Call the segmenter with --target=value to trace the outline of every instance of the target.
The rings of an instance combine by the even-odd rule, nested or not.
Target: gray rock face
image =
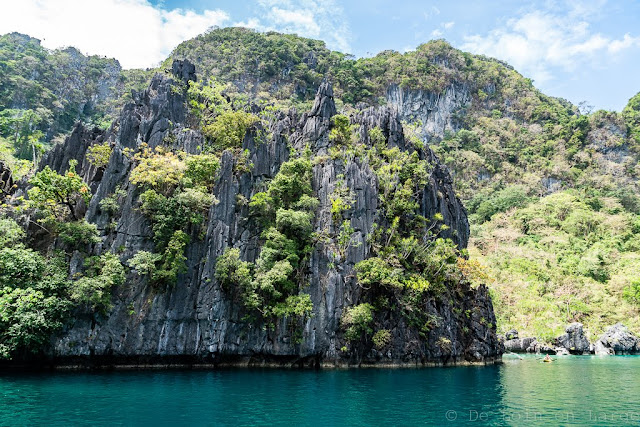
[[[556,354],[556,350],[553,348],[540,342],[535,339],[534,341],[530,343],[529,347],[526,350],[527,353],[544,354]]]
[[[430,185],[425,188],[421,198],[422,203],[421,207],[426,217],[431,218],[437,213],[443,214],[444,222],[451,227],[442,232],[442,236],[454,240],[460,248],[464,248],[468,245],[469,233],[468,220],[466,210],[455,194],[452,178],[447,168],[439,162],[432,150],[427,147],[423,153],[423,158],[427,159],[433,166],[430,178]],[[400,113],[394,108],[385,107],[381,108],[368,108],[356,115],[355,122],[360,125],[360,134],[366,134],[371,129],[377,127],[383,130],[389,146],[407,150],[413,149],[404,136]]]
[[[557,338],[556,339],[556,346],[567,349],[572,354],[584,354],[590,352],[590,344],[583,331],[583,324],[576,322],[569,325],[565,330],[566,333]]]
[[[593,346],[593,353],[596,355],[602,356],[606,356],[615,355],[615,350],[612,348],[605,346],[601,341],[597,341]]]
[[[629,174],[627,169],[629,164],[633,164],[635,157],[634,151],[630,144],[626,142],[627,134],[627,127],[623,120],[614,114],[602,114],[587,135],[587,144],[585,148],[589,151],[595,164],[601,170],[615,177],[618,185],[635,185],[636,180]]]
[[[0,200],[4,199],[5,196],[11,194],[14,183],[11,170],[0,160]]]
[[[640,353],[640,338],[639,338],[629,331],[627,327],[620,323],[609,327],[605,333],[596,341],[594,349],[595,353],[599,355],[610,355],[617,354],[624,355]]]
[[[397,109],[401,118],[409,121],[420,120],[423,126],[422,131],[426,138],[443,138],[445,131],[459,131],[460,125],[456,119],[456,113],[465,108],[471,101],[471,95],[468,87],[461,84],[452,84],[442,93],[438,93],[422,90],[404,89],[394,84],[387,89],[387,102]]]
[[[509,340],[505,340],[504,344],[505,350],[510,352],[519,353],[528,352],[532,344],[536,342],[536,338],[532,337],[525,337],[523,338],[513,338]]]
[[[505,333],[505,340],[509,340],[518,339],[519,334],[517,330],[513,329],[511,329]]]
[[[39,166],[40,169],[48,166],[53,170],[61,174],[67,171],[69,167],[69,161],[74,160],[77,162],[76,171],[83,176],[92,189],[95,190],[103,175],[96,168],[92,166],[86,157],[87,149],[94,144],[100,144],[106,141],[105,137],[107,133],[97,128],[87,129],[79,121],[74,127],[70,135],[66,140],[64,144],[55,145],[42,159]]]
[[[295,340],[286,319],[280,319],[272,330],[244,321],[242,308],[224,293],[214,277],[216,259],[229,247],[239,248],[243,261],[256,262],[260,251],[260,227],[250,218],[247,204],[242,202],[263,189],[266,180],[273,178],[290,154],[290,147],[309,147],[315,156],[327,154],[330,117],[336,113],[330,85],[325,82],[320,88],[312,110],[300,116],[294,111],[280,113],[270,141],[258,143],[249,131],[241,147],[249,152],[249,160],[255,165],[251,171],[241,173],[235,170],[236,159],[229,151],[222,155],[219,176],[213,191],[219,203],[210,206],[204,238],[199,239],[195,230],[186,251],[188,271],[180,276],[177,285],[163,292],[155,291],[142,279],[131,273],[125,286],[114,290],[112,310],[106,315],[78,311],[74,322],[54,341],[51,356],[60,363],[152,363],[177,362],[223,364],[272,363],[305,365],[379,363],[404,364],[490,362],[499,359],[502,349],[495,332],[495,318],[487,287],[450,290],[441,298],[430,298],[420,309],[435,320],[426,337],[411,327],[396,308],[377,315],[376,323],[391,333],[390,342],[384,350],[374,350],[372,343],[367,343],[354,355],[346,355],[340,350],[346,343],[339,323],[345,308],[360,303],[363,291],[356,281],[354,264],[370,256],[370,246],[367,240],[378,218],[378,179],[365,159],[349,157],[343,160],[328,158],[314,165],[312,187],[320,202],[314,222],[315,231],[335,230],[331,215],[331,194],[342,179],[353,194],[352,208],[346,213],[354,230],[349,247],[336,259],[334,236],[325,243],[315,245],[304,274],[313,305],[313,314],[303,326],[301,341]],[[113,142],[114,148],[108,165],[100,174],[83,165],[82,172],[85,179],[95,183],[94,195],[85,217],[102,231],[102,241],[93,249],[96,254],[109,250],[119,253],[124,262],[140,250],[153,250],[150,223],[138,210],[138,189],[127,180],[133,164],[123,149],[136,147],[143,141],[152,146],[166,143],[166,136],[173,131],[172,147],[194,152],[203,139],[201,133],[186,128],[187,114],[184,95],[171,90],[173,83],[169,77],[156,75],[147,91],[136,95],[136,102],[125,107],[120,118],[105,135],[95,135],[80,128],[44,163],[59,166],[69,158],[81,158],[92,139]],[[420,197],[420,215],[431,217],[437,212],[442,214],[450,236],[461,248],[466,246],[469,234],[466,211],[455,195],[448,172],[429,150],[420,154],[433,163],[433,172]],[[362,127],[379,126],[391,144],[408,151],[399,117],[391,108],[370,109],[352,117],[352,121]],[[99,201],[118,187],[128,192],[115,218],[100,210]],[[182,80],[189,65],[182,64],[178,68],[178,78]]]
[[[157,73],[152,79],[149,88],[140,93],[133,93],[134,102],[126,104],[120,117],[112,128],[112,132],[117,134],[117,141],[121,147],[136,148],[140,143],[145,142],[152,148],[164,144],[163,140],[169,130],[179,130],[176,125],[185,123],[186,113],[185,102],[186,98],[184,92],[180,90],[173,90],[177,82]],[[180,72],[179,78],[183,80],[185,71],[189,75],[189,66],[184,64],[176,69]],[[181,135],[182,131],[175,134]],[[183,145],[181,148],[186,149]]]
[[[195,65],[188,61],[182,60],[175,60],[172,65],[172,74],[177,78],[181,80],[185,83],[187,83],[190,81],[197,81]]]
[[[505,334],[504,346],[506,351],[516,353],[555,354],[556,352],[553,348],[541,343],[534,337],[528,337],[518,338],[518,330],[512,329]],[[505,338],[510,337],[510,340]]]

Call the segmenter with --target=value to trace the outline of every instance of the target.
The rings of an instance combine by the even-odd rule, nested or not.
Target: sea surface
[[[458,425],[577,425],[581,426],[640,425],[640,356],[615,357],[565,356],[546,364],[532,356],[523,357],[505,356],[503,364],[496,366],[405,369],[294,370],[254,369],[175,371],[146,371],[27,373],[0,373],[0,425],[93,426],[133,425],[170,426],[195,425],[369,426]]]

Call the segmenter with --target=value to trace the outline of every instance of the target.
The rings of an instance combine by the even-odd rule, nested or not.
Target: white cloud
[[[597,15],[601,14],[608,0],[583,0],[579,1],[571,0],[565,0],[564,4],[568,9],[568,14],[570,17],[582,19],[589,19]],[[549,6],[555,7],[557,3],[552,1]]]
[[[245,21],[242,21],[234,23],[234,26],[243,27],[251,29],[258,31],[263,31],[272,30],[272,28],[267,28],[263,26],[258,18],[250,18]]]
[[[446,32],[451,29],[455,24],[454,20],[449,22],[444,22],[440,23],[440,28],[437,28],[433,30],[430,34],[431,38],[436,39],[442,38],[445,32]]]
[[[405,53],[415,50],[415,46],[407,45],[400,50],[400,52]]]
[[[264,7],[269,8],[277,6],[286,7],[291,7],[291,1],[289,0],[258,0],[258,4]]]
[[[283,9],[276,7],[272,7],[269,13],[271,20],[280,24],[285,31],[306,34],[313,37],[317,37],[321,35],[321,28],[315,20],[314,14],[308,10],[299,11]]]
[[[628,33],[624,35],[623,39],[619,40],[614,40],[608,44],[607,48],[610,53],[615,54],[623,50],[628,49],[634,47],[640,47],[640,37],[633,37]]]
[[[117,58],[125,68],[150,67],[161,61],[181,42],[205,31],[210,27],[222,25],[229,20],[229,14],[220,10],[207,10],[201,13],[178,9],[168,11],[153,7],[147,0],[65,0],[57,1],[35,0],[22,0],[3,3],[0,18],[0,33],[16,31],[41,39],[43,46],[50,48],[73,46],[88,54],[97,54]]]
[[[349,41],[351,37],[349,28],[341,6],[334,0],[258,0],[258,8],[256,12],[257,17],[234,24],[251,28],[262,31],[271,30],[297,34],[301,36],[325,40],[330,49],[335,49],[348,53],[351,49]]]
[[[3,1],[0,17],[0,34],[16,31],[41,39],[43,46],[52,49],[67,46],[73,46],[88,54],[96,54],[117,58],[124,68],[142,68],[154,66],[166,58],[179,43],[204,32],[211,27],[231,24],[230,16],[223,10],[206,10],[201,13],[182,9],[167,10],[161,6],[154,6],[147,0],[20,0],[16,1]],[[350,32],[341,7],[335,0],[258,0],[255,15],[235,24],[262,31],[273,30],[298,34],[302,36],[325,40],[330,48],[348,52],[350,48]]]
[[[462,49],[483,54],[505,60],[522,72],[531,77],[540,84],[553,79],[553,68],[558,67],[566,71],[572,72],[585,65],[591,65],[606,58],[606,54],[615,54],[623,50],[640,46],[640,38],[627,34],[621,39],[612,38],[591,30],[588,19],[592,16],[595,4],[600,4],[605,0],[599,0],[590,4],[572,8],[565,15],[542,10],[525,13],[518,17],[509,20],[503,27],[494,29],[487,34],[466,36]]]
[[[440,10],[437,7],[433,6],[428,10],[423,12],[423,15],[425,20],[429,20],[431,18],[440,14]]]

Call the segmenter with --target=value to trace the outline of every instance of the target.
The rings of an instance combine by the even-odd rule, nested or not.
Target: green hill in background
[[[157,70],[122,70],[117,61],[94,56],[86,57],[73,48],[50,51],[42,47],[36,39],[14,33],[0,37],[0,158],[19,174],[25,174],[32,160],[69,131],[77,119],[106,128],[134,91],[144,88],[154,72],[168,69],[173,59],[188,59],[194,63],[201,83],[214,79],[225,87],[225,94],[233,100],[280,107],[309,108],[320,82],[326,78],[332,81],[338,110],[347,115],[369,105],[385,105],[393,90],[439,100],[456,92],[464,101],[436,114],[449,114],[446,124],[434,131],[421,122],[425,107],[419,106],[405,114],[406,126],[425,140],[452,171],[456,190],[470,213],[472,234],[470,255],[486,266],[501,332],[513,328],[549,340],[560,334],[567,323],[580,320],[591,334],[601,333],[603,328],[620,320],[636,331],[640,329],[640,203],[638,188],[640,144],[640,94],[633,97],[622,112],[597,111],[587,114],[565,100],[547,96],[536,89],[531,81],[501,61],[456,50],[444,40],[431,41],[406,54],[388,50],[370,58],[357,58],[327,49],[324,42],[271,32],[262,33],[240,28],[216,29],[180,44]]]

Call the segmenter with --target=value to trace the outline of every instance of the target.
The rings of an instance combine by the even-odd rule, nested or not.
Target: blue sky
[[[241,25],[261,30],[276,30],[324,40],[330,48],[360,56],[371,56],[386,48],[405,52],[433,38],[444,38],[457,47],[473,53],[481,53],[507,61],[523,74],[533,79],[536,86],[548,95],[564,97],[577,104],[583,100],[597,108],[621,110],[629,98],[640,90],[640,2],[636,0],[511,1],[499,0],[485,2],[468,0],[457,1],[375,0],[254,0],[250,1],[178,0],[22,0],[3,5],[0,21],[0,33],[20,31],[42,39],[44,45],[50,48],[72,45],[87,53],[116,57],[126,67],[149,67],[157,64],[180,42],[215,26]]]

